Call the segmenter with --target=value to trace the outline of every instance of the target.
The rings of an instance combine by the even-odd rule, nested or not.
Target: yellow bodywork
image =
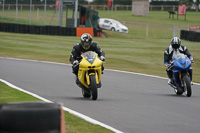
[[[101,70],[102,64],[103,62],[99,59],[97,55],[96,56],[93,63],[92,64],[88,61],[85,59],[86,58],[82,56],[82,59],[80,63],[79,64],[78,77],[80,81],[84,86],[88,88],[88,87],[90,84],[90,75],[95,75],[96,79],[96,83],[99,84],[101,80],[101,78],[102,68]],[[89,70],[94,70],[94,72],[92,72],[88,73]]]

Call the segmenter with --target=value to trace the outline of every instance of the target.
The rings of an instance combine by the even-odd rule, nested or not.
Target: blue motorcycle
[[[189,97],[192,95],[191,85],[192,77],[192,68],[191,64],[192,64],[190,60],[186,55],[179,53],[178,54],[174,54],[172,58],[173,60],[169,67],[168,66],[168,70],[172,69],[173,74],[172,75],[172,84],[169,85],[172,87],[173,87],[176,94],[177,95],[182,95],[184,92],[188,98]]]

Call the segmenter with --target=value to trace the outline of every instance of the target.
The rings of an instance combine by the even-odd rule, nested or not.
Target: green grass
[[[69,112],[65,112],[65,122],[66,132],[69,133],[93,133],[95,130],[95,133],[112,133],[111,131],[100,126],[92,124],[88,122],[84,121],[84,120],[77,117],[68,113]],[[0,103],[18,102],[36,101],[40,101],[40,100],[30,95],[17,90],[12,88],[1,82],[0,83]]]
[[[129,22],[139,24],[147,24],[161,26],[182,26],[199,25],[200,17],[200,13],[198,12],[192,12],[187,11],[186,18],[186,22],[184,19],[184,15],[179,15],[179,19],[177,19],[177,15],[174,16],[174,19],[169,19],[169,16],[168,11],[151,11],[149,12],[149,16],[143,17],[145,16],[134,16],[132,15],[132,11],[115,11],[111,12],[103,11],[98,11],[99,13],[100,18],[110,18],[115,19],[121,22]],[[29,24],[30,11],[26,10],[19,10],[18,13],[18,19],[19,20],[15,21],[16,14],[15,10],[5,10],[4,13],[4,18],[3,20],[0,16],[0,22],[17,23],[25,24]],[[46,24],[49,25],[49,24],[54,25],[58,25],[58,11],[56,12],[52,10],[47,10],[46,15]],[[34,25],[44,25],[44,10],[40,10],[39,13],[39,20],[37,20],[37,11],[35,10],[36,11],[32,11],[32,15],[31,24]],[[64,11],[63,14],[63,25],[64,27],[66,23],[65,18],[66,16]]]
[[[11,11],[5,10],[4,13],[4,18],[3,20],[1,16],[0,20],[1,22],[12,23],[29,24],[30,24],[30,11],[28,10],[18,10],[18,14],[17,21],[15,20],[16,18],[16,11],[14,10],[9,10]],[[31,24],[34,25],[43,25],[45,24],[44,21],[45,21],[44,18],[44,10],[42,10],[40,9],[38,14],[37,15],[37,10],[32,10],[31,15]],[[46,25],[58,25],[58,20],[59,12],[57,11],[51,10],[47,10],[46,14]],[[66,21],[63,16],[63,22],[62,20],[63,26],[64,26],[66,22]],[[72,14],[71,10],[69,14]],[[65,17],[65,14],[64,15]]]
[[[112,13],[108,13],[105,11],[100,11],[99,14],[100,18],[104,18],[105,17],[115,19],[122,22],[125,21],[131,22],[139,24],[149,24],[153,25],[170,26],[175,26],[173,25],[182,26],[188,26],[188,24],[193,25],[193,24],[196,25],[196,24],[199,25],[200,17],[199,19],[200,13],[198,12],[187,12],[186,21],[184,20],[184,16],[179,15],[179,16],[178,20],[176,14],[174,18],[175,19],[169,19],[169,16],[168,11],[151,11],[149,12],[149,16],[143,17],[145,16],[132,16],[132,11],[116,11]]]
[[[11,88],[5,84],[1,82],[0,83],[0,93],[1,91],[0,96],[0,103],[14,102],[18,101],[22,102],[27,101],[34,101],[38,100],[38,99],[27,94],[23,93],[20,91],[16,90],[12,88]]]

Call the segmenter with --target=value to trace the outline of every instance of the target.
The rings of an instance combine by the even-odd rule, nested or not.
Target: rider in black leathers
[[[71,53],[69,61],[70,61],[73,66],[72,65],[73,72],[77,77],[79,66],[79,61],[81,58],[81,54],[88,51],[93,51],[97,53],[100,59],[100,60],[105,61],[105,54],[98,45],[97,43],[93,42],[92,41],[92,36],[90,34],[86,33],[84,33],[81,37],[81,42],[76,44],[73,48]],[[103,64],[102,66],[102,72],[104,69]]]
[[[184,54],[188,56],[188,58],[192,61],[190,62],[194,62],[193,59],[193,58],[189,51],[185,46],[181,45],[181,40],[177,37],[173,37],[171,40],[171,45],[165,50],[164,55],[164,63],[167,68],[171,63],[172,59],[172,58],[174,51],[179,51],[179,52]],[[167,69],[167,73],[169,80],[168,79],[168,84],[172,84],[172,70],[173,68],[169,69]]]

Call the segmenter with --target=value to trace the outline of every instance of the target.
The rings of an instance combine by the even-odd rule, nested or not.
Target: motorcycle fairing
[[[101,79],[101,73],[102,61],[98,58],[97,54],[91,51],[87,51],[89,52],[86,52],[81,55],[82,57],[82,59],[79,65],[78,78],[83,85],[87,88],[89,87],[90,83],[90,77],[91,75],[95,75],[96,79],[97,85],[100,83]]]
[[[177,54],[179,55],[173,57],[174,62],[173,75],[173,79],[175,83],[176,84],[180,87],[182,87],[181,83],[181,79],[184,74],[190,75],[190,79],[192,82],[192,71],[191,62],[189,58],[185,55],[181,54]]]
[[[185,55],[186,56],[181,57],[181,56],[176,57],[178,58],[173,58],[174,60],[174,66],[176,70],[185,70],[190,68],[191,64],[191,62],[189,58]]]

